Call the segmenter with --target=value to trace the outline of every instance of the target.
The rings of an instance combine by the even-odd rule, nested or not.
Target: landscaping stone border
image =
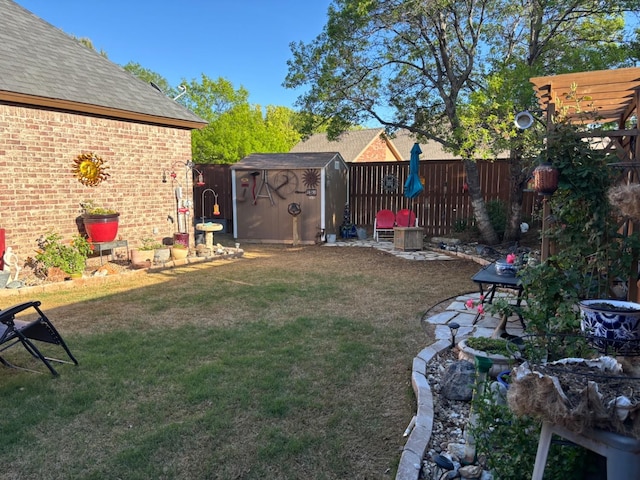
[[[441,339],[425,348],[414,358],[412,368],[412,384],[417,400],[417,409],[415,419],[415,424],[411,430],[401,456],[395,480],[418,480],[422,466],[422,462],[432,433],[434,413],[433,395],[426,377],[426,366],[438,353],[450,347],[450,341]]]

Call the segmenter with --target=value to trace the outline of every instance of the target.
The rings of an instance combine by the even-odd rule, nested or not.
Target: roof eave
[[[0,102],[13,103],[31,106],[42,107],[113,118],[136,121],[143,123],[162,125],[186,129],[203,129],[208,123],[183,119],[163,117],[102,106],[38,96],[0,90]]]

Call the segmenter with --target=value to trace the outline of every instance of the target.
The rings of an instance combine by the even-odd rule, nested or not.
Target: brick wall
[[[355,161],[359,163],[364,162],[396,161],[398,161],[392,154],[387,144],[386,139],[379,135],[364,151]]]
[[[184,163],[191,160],[191,139],[190,130],[148,125],[10,105],[0,105],[0,228],[6,229],[6,246],[11,246],[23,260],[34,253],[38,236],[54,231],[67,240],[79,232],[75,221],[80,212],[79,203],[87,199],[120,211],[119,237],[129,241],[130,247],[139,244],[142,238],[153,237],[159,240],[178,231],[174,188],[180,184],[183,188],[183,198],[192,199],[191,175]],[[81,184],[72,173],[73,161],[80,153],[92,152],[100,156],[108,166],[109,179],[95,187],[88,187]],[[193,245],[193,231],[190,218],[186,223]],[[167,183],[162,183],[162,172],[167,170]],[[175,171],[177,176],[174,181],[168,173]],[[169,222],[168,217],[173,217],[174,223]]]

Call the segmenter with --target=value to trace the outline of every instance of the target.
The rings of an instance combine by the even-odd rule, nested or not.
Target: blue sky
[[[326,22],[326,13],[331,0],[184,0],[180,2],[159,0],[14,0],[21,6],[68,34],[91,39],[96,49],[105,51],[112,62],[123,65],[131,61],[162,75],[175,88],[183,79],[200,81],[202,73],[213,79],[222,77],[230,81],[236,89],[242,86],[249,91],[249,103],[262,105],[280,105],[292,108],[299,92],[285,89],[282,85],[287,72],[287,60],[291,58],[289,43],[298,41],[309,42],[319,34]]]

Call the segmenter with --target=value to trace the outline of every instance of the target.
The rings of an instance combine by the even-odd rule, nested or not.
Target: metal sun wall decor
[[[318,186],[320,179],[320,175],[318,170],[312,169],[307,169],[303,174],[303,182],[306,187],[310,189],[316,188]]]
[[[97,154],[89,152],[78,155],[74,160],[73,173],[75,175],[79,182],[86,186],[94,187],[98,185],[103,181],[107,180],[110,174],[105,171],[109,168],[105,163]]]

